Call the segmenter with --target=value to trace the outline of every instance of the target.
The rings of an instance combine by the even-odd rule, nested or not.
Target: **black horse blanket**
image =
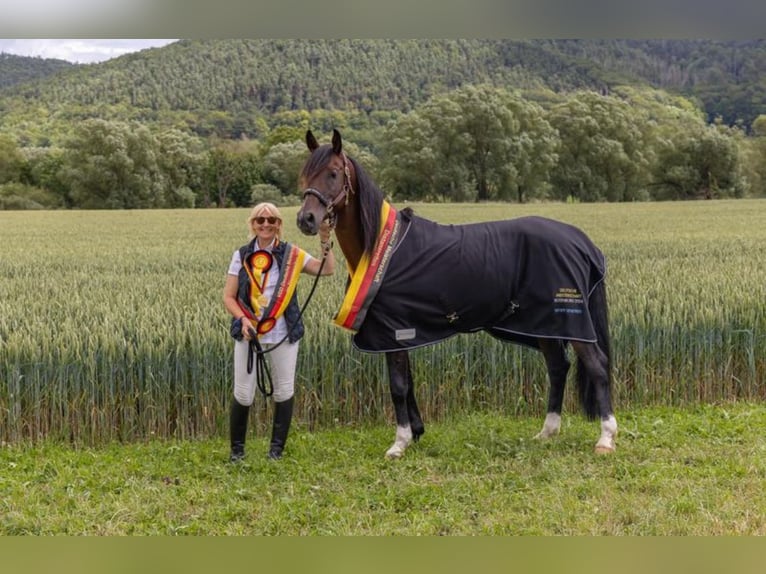
[[[482,223],[459,225],[443,225],[413,215],[410,210],[397,211],[386,203],[381,232],[375,252],[366,270],[366,279],[353,273],[346,294],[346,302],[356,298],[356,306],[344,304],[334,322],[355,332],[352,344],[363,352],[383,352],[415,348],[436,343],[459,333],[485,330],[495,337],[536,348],[538,337],[596,342],[596,335],[589,311],[588,301],[593,289],[605,278],[606,266],[604,255],[581,230],[568,224],[536,216]]]

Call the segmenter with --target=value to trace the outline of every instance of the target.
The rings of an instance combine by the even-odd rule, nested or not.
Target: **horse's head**
[[[337,130],[333,130],[332,143],[320,146],[312,132],[308,130],[306,134],[306,141],[310,154],[301,172],[300,181],[303,190],[303,203],[297,215],[297,225],[304,234],[311,235],[318,233],[320,222],[329,217],[333,226],[339,213],[348,203],[355,190],[355,177],[353,164],[343,152],[341,135]]]

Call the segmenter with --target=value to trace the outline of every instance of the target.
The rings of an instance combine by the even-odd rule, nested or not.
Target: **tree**
[[[252,149],[246,149],[237,157],[238,165],[235,178],[231,185],[230,196],[232,202],[235,206],[244,207],[251,205],[252,191],[252,186],[263,183],[262,166],[262,161],[258,155],[258,147],[253,145]]]
[[[259,158],[259,143],[246,140],[228,141],[214,141],[208,152],[207,164],[204,171],[203,182],[203,205],[211,205],[211,190],[215,195],[215,202],[219,207],[238,206],[246,206],[250,205],[252,186],[263,182],[261,162]]]
[[[625,201],[635,199],[638,191],[644,188],[647,163],[641,125],[645,118],[626,102],[617,97],[591,92],[579,92],[563,103],[553,106],[549,116],[550,124],[558,131],[561,141],[558,163],[551,176],[555,198],[563,200],[571,198],[582,201]]]
[[[739,154],[737,144],[725,127],[700,124],[695,129],[677,133],[672,140],[668,141],[659,154],[654,175],[657,199],[705,199],[727,197],[741,197],[744,193],[744,184],[739,175]]]
[[[91,119],[80,123],[67,143],[59,176],[69,187],[73,205],[84,208],[144,208],[161,207],[163,203],[163,178],[158,162],[156,141],[148,128],[140,124]]]
[[[30,185],[47,190],[57,199],[50,206],[70,208],[74,205],[68,185],[58,176],[64,161],[64,150],[60,148],[25,148],[24,152],[27,165],[23,179]]]
[[[25,160],[14,140],[9,136],[0,134],[0,184],[11,182],[19,182],[25,164]]]
[[[460,120],[455,125],[467,136],[468,144],[465,149],[467,160],[467,166],[476,187],[476,201],[484,201],[507,194],[515,176],[511,153],[513,147],[509,135],[519,132],[519,122],[507,105],[507,92],[487,86],[473,86],[469,85],[450,94],[460,111]]]
[[[449,175],[447,185],[442,185],[440,180],[445,179],[445,172],[456,166],[452,164],[446,169],[442,169],[437,152],[434,148],[434,130],[430,121],[418,112],[413,112],[400,118],[385,131],[380,147],[383,158],[381,170],[381,187],[390,190],[391,194],[400,200],[413,199],[435,199],[439,197],[455,197],[454,189],[464,177]]]
[[[760,115],[753,123],[751,131],[754,137],[744,139],[743,152],[742,156],[743,168],[750,183],[751,194],[762,197],[766,196],[766,115]]]
[[[60,207],[59,200],[54,194],[49,191],[23,183],[13,182],[12,183],[0,184],[0,210],[20,210],[43,209],[50,209]]]
[[[197,194],[201,192],[203,172],[206,156],[202,141],[187,133],[174,129],[164,131],[157,136],[159,152],[158,156],[159,166],[164,178],[164,191],[165,195],[162,203],[166,207],[194,207]]]
[[[559,136],[545,117],[545,112],[541,106],[512,95],[505,104],[511,109],[518,123],[517,131],[508,135],[511,141],[510,161],[513,166],[513,177],[509,183],[509,191],[515,190],[515,198],[520,204],[529,199],[546,197],[549,186],[549,177],[558,160]]]
[[[306,144],[302,140],[280,143],[271,147],[263,158],[263,171],[265,181],[277,187],[283,195],[298,195],[298,181],[301,168],[306,160],[307,152]]]
[[[752,128],[752,132],[754,136],[759,137],[766,137],[766,114],[761,114],[753,121]]]
[[[521,203],[531,196],[540,196],[544,193],[545,181],[556,160],[557,135],[545,118],[542,107],[504,90],[483,85],[465,87],[453,92],[432,98],[427,103],[400,119],[387,130],[382,147],[384,159],[383,176],[393,187],[397,195],[410,198],[445,198],[455,201],[517,198]]]
[[[224,146],[217,146],[212,148],[208,151],[207,162],[204,172],[203,185],[203,205],[208,206],[214,203],[219,207],[223,207],[227,206],[227,195],[232,182],[234,180],[236,167],[233,154]],[[215,194],[211,197],[211,190]]]

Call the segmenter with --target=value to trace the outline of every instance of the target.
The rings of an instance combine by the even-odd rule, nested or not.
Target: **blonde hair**
[[[273,203],[267,202],[261,202],[253,207],[247,220],[248,230],[248,239],[251,240],[256,237],[253,231],[253,220],[257,217],[265,214],[273,216],[278,218],[276,234],[277,241],[281,241],[283,219],[279,210]]]

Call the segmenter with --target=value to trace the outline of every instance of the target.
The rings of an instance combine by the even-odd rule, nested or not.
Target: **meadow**
[[[365,426],[308,431],[299,425],[292,434],[284,459],[277,462],[266,460],[267,438],[253,438],[247,458],[236,466],[227,462],[228,447],[223,440],[162,440],[73,448],[47,441],[31,447],[13,445],[0,449],[0,536],[323,536],[538,536],[705,536],[766,535],[766,434],[766,406],[741,402],[731,404],[672,407],[641,407],[622,412],[618,451],[609,457],[592,454],[595,426],[580,417],[565,418],[561,436],[546,442],[530,440],[541,424],[537,417],[473,413],[429,425],[426,435],[398,461],[388,461],[382,455],[393,435],[390,426]],[[540,568],[540,555],[525,547],[505,559],[533,561]],[[297,551],[288,549],[275,555],[271,542],[261,555],[279,557],[279,566],[293,559]],[[254,540],[249,538],[239,554],[251,557]],[[401,561],[398,545],[385,552]],[[646,565],[647,554],[629,561]],[[678,557],[678,540],[673,541],[671,555]],[[314,552],[297,554],[316,561]],[[214,553],[217,560],[232,551]],[[366,569],[369,553],[359,566]]]
[[[220,440],[225,436],[231,388],[231,343],[221,293],[230,254],[246,240],[246,209],[219,210],[0,212],[0,442],[10,445],[52,440],[82,446],[166,439]],[[606,253],[617,415],[648,406],[679,407],[763,400],[766,359],[766,202],[759,199],[678,203],[594,204],[413,204],[416,213],[443,223],[482,221],[536,213],[580,226]],[[416,391],[427,424],[466,414],[498,414],[514,417],[537,417],[544,413],[547,385],[542,359],[535,351],[502,343],[480,334],[460,336],[412,353]],[[337,274],[320,282],[304,317],[307,325],[296,380],[296,424],[307,432],[393,423],[383,357],[353,351],[348,334],[330,324],[343,296],[345,275],[341,256]],[[286,238],[318,254],[318,239],[301,236],[294,224],[295,208],[284,208]],[[251,433],[261,437],[270,419],[269,404],[258,396]],[[574,395],[568,391],[565,415],[577,416]],[[313,278],[305,276],[298,289],[303,301]]]

